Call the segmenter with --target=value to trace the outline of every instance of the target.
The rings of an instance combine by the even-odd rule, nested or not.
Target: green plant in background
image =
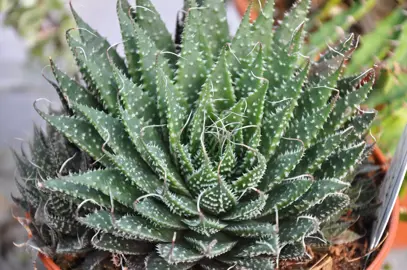
[[[91,265],[142,267],[149,269],[229,269],[234,266],[246,269],[274,269],[283,260],[307,259],[306,245],[331,245],[350,227],[349,219],[343,220],[341,215],[351,210],[356,215],[366,212],[376,193],[371,180],[359,176],[355,178],[356,168],[367,156],[371,147],[362,140],[376,113],[357,110],[371,89],[374,73],[370,71],[360,76],[342,77],[344,62],[354,48],[355,40],[349,38],[314,62],[309,59],[299,66],[304,40],[309,1],[303,0],[295,6],[277,29],[272,31],[274,3],[268,2],[259,18],[251,25],[247,11],[234,38],[230,41],[224,3],[220,0],[206,0],[199,6],[192,0],[185,2],[185,18],[179,22],[175,44],[150,0],[137,0],[137,9],[131,9],[127,1],[121,0],[116,4],[126,58],[126,63],[108,43],[73,11],[79,29],[67,31],[66,36],[86,86],[70,78],[51,61],[51,67],[57,82],[55,86],[63,105],[63,113],[45,113],[36,106],[38,113],[50,124],[47,134],[36,128],[30,159],[27,154],[15,154],[22,181],[16,182],[23,197],[13,199],[31,215],[31,220],[19,219],[34,236],[26,244],[53,258],[63,268],[89,269]],[[75,254],[77,260],[64,260],[63,254]]]
[[[4,25],[12,27],[24,38],[27,43],[32,55],[37,56],[45,60],[50,56],[67,58],[70,53],[65,41],[65,30],[73,26],[73,22],[64,5],[64,1],[56,0],[0,0],[0,10],[4,15],[3,21]]]

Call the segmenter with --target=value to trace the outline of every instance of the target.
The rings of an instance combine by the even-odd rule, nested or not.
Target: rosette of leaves
[[[370,147],[362,139],[375,115],[375,111],[363,111],[357,108],[370,91],[374,75],[371,71],[348,77],[342,76],[345,61],[354,48],[355,40],[349,38],[314,62],[300,53],[304,40],[309,0],[299,1],[277,28],[273,30],[273,1],[267,2],[260,17],[251,24],[247,11],[234,38],[229,37],[224,1],[206,0],[199,5],[193,0],[187,0],[177,22],[174,42],[150,0],[138,0],[136,8],[120,0],[117,9],[126,59],[122,59],[111,45],[72,11],[79,28],[66,31],[66,37],[82,75],[83,83],[70,78],[51,61],[56,83],[52,83],[60,96],[64,114],[46,113],[35,106],[38,112],[52,128],[47,136],[38,130],[31,148],[32,156],[16,154],[22,180],[17,182],[23,197],[15,200],[31,214],[31,219],[23,222],[33,236],[27,244],[51,257],[61,265],[90,269],[98,265],[123,266],[138,269],[275,269],[282,260],[307,259],[306,245],[321,244],[329,245],[336,235],[347,228],[339,217],[371,189],[354,184],[355,167],[368,155]],[[64,260],[63,254],[75,254],[76,260]],[[344,224],[340,229],[329,230],[334,224]]]

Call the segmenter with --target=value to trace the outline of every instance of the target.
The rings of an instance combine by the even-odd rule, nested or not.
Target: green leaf
[[[232,76],[229,71],[228,60],[229,59],[227,55],[231,53],[224,48],[221,52],[217,62],[214,66],[212,70],[205,83],[206,84],[210,84],[211,91],[213,92],[214,103],[214,107],[219,111],[223,111],[228,109],[232,107],[236,103],[236,99],[232,83]],[[205,89],[205,86],[202,87]]]
[[[324,200],[327,195],[331,193],[339,192],[347,188],[349,188],[350,184],[334,179],[319,179],[321,180],[314,181],[311,186],[306,193],[291,204],[287,207],[280,211],[279,216],[286,217],[295,216],[303,212]]]
[[[205,216],[201,213],[200,212],[200,216],[197,218],[184,219],[183,222],[188,225],[189,229],[200,234],[208,236],[215,234],[219,232],[224,229],[227,225],[227,224],[220,222],[216,219],[209,217]]]
[[[144,240],[151,242],[171,242],[173,235],[174,231],[167,229],[162,228],[158,229],[154,228],[151,223],[148,222],[144,219],[137,216],[132,215],[128,215],[120,218],[115,221],[114,225],[116,230],[120,230],[118,231],[129,235],[129,239],[133,239]]]
[[[111,202],[110,197],[106,195],[101,193],[97,190],[80,184],[64,181],[58,180],[48,180],[43,183],[44,187],[54,192],[59,192],[66,195],[70,196],[76,199],[85,200],[91,200],[103,206],[107,207],[111,207]]]
[[[307,173],[313,174],[315,170],[319,169],[321,165],[337,148],[349,135],[353,131],[353,127],[349,127],[349,128],[331,135],[322,139],[306,150],[303,157],[300,162],[291,173],[291,176]]]
[[[204,3],[203,8],[201,11],[202,21],[202,25],[205,25],[207,27],[203,27],[203,35],[205,35],[208,43],[209,48],[211,49],[212,55],[216,58],[223,47],[229,39],[229,28],[227,20],[225,2],[224,0],[205,0]]]
[[[268,195],[263,192],[259,191],[258,192],[259,197],[256,199],[247,202],[243,202],[239,203],[236,207],[227,213],[226,215],[222,216],[222,220],[231,220],[235,221],[246,220],[250,220],[255,218],[261,214],[265,206]]]
[[[371,89],[373,83],[371,79],[370,81],[365,84],[358,89],[348,94],[342,98],[338,100],[328,119],[320,133],[320,137],[329,135],[342,126],[352,115],[355,110],[355,106],[357,106],[363,102],[366,98]]]
[[[157,247],[157,251],[161,257],[165,259],[169,264],[188,263],[192,262],[196,262],[202,258],[204,258],[202,254],[196,251],[186,244],[182,243],[176,243],[170,244],[158,244]]]
[[[209,237],[196,234],[191,234],[184,237],[185,240],[198,251],[206,257],[209,258],[213,258],[230,251],[238,242],[223,234],[219,233]]]
[[[166,260],[154,253],[146,257],[145,262],[146,270],[186,270],[191,268],[195,263],[179,263],[175,265],[168,264]]]
[[[150,0],[138,0],[136,8],[136,22],[149,36],[159,50],[171,52],[175,52],[175,45],[170,34],[165,25],[159,14]]]
[[[120,89],[119,93],[124,106],[125,110],[135,118],[140,119],[143,123],[150,124],[157,124],[156,119],[158,115],[156,111],[155,99],[148,96],[149,95],[145,92],[122,73],[117,67],[113,66],[114,74],[116,82]]]
[[[264,47],[266,50],[271,47],[271,45],[273,38],[274,31],[272,31],[272,27],[274,23],[274,0],[263,1],[265,3],[256,20],[253,24],[252,28],[253,34],[253,40],[259,42],[264,45]]]
[[[317,87],[328,87],[335,88],[337,85],[337,83],[343,72],[344,66],[345,58],[342,54],[339,59],[335,59],[327,61],[314,63],[311,67],[310,74],[308,79],[310,83],[310,88]],[[309,89],[303,93],[305,96],[308,95]],[[304,101],[303,104],[307,104]]]
[[[289,13],[285,15],[283,21],[279,25],[274,34],[273,39],[273,47],[280,46],[286,46],[290,43],[292,38],[298,30],[298,26],[302,24],[303,22],[307,21],[307,16],[310,5],[310,0],[300,0],[292,7]]]
[[[104,210],[101,210],[88,214],[84,217],[77,217],[78,221],[82,224],[87,226],[88,227],[96,230],[100,230],[103,232],[109,233],[114,231],[114,228],[112,222],[112,214],[109,212]],[[117,215],[113,215],[114,218],[118,217]]]
[[[305,116],[314,114],[316,110],[320,109],[322,107],[327,105],[329,99],[332,95],[332,92],[336,90],[330,87],[322,86],[312,87],[307,89],[303,92],[301,97],[298,101],[298,105],[294,112],[294,118],[292,119],[297,119],[301,118]]]
[[[123,125],[120,120],[116,118],[101,111],[96,110],[83,105],[77,104],[73,104],[75,108],[81,112],[96,129],[105,141],[112,149],[116,154],[123,154],[130,157],[135,158],[138,162],[142,162],[141,158],[134,148],[127,134]]]
[[[262,133],[262,148],[268,161],[274,153],[279,141],[283,135],[285,130],[289,123],[290,118],[294,116],[293,111],[297,104],[297,100],[301,92],[302,86],[309,70],[309,62],[307,62],[304,68],[301,69],[298,74],[288,81],[284,86],[284,96],[280,97],[279,95],[275,96],[276,91],[270,91],[265,104],[265,115],[263,119],[261,135]]]
[[[205,190],[199,195],[201,199],[199,202],[202,207],[206,210],[217,215],[221,213],[227,212],[228,210],[236,205],[237,199],[233,193],[231,189],[225,182],[218,178],[218,182],[216,185]]]
[[[261,190],[268,192],[274,185],[279,183],[285,178],[289,176],[289,174],[294,167],[298,164],[303,155],[304,151],[302,143],[298,141],[294,140],[290,140],[290,148],[286,149],[286,152],[279,154],[270,160],[267,166],[267,168],[261,183],[260,186]]]
[[[170,210],[172,212],[176,214],[181,215],[186,217],[197,216],[200,214],[197,209],[196,203],[194,201],[187,197],[182,195],[173,193],[167,190],[162,196],[163,197],[163,201]]]
[[[141,190],[147,193],[147,194],[154,193],[163,186],[163,182],[159,180],[157,176],[150,170],[146,164],[141,165],[134,159],[124,155],[115,155],[107,153],[108,157],[112,160],[117,168],[125,175]]]
[[[255,89],[253,93],[249,93],[249,95],[246,99],[246,103],[247,109],[245,113],[244,124],[245,129],[243,130],[244,140],[245,144],[249,144],[250,141],[260,129],[263,117],[264,109],[264,105],[267,91],[269,86],[267,80],[265,83],[263,80],[263,85],[256,89]],[[258,145],[248,145],[254,147],[258,147]],[[260,134],[257,135],[260,136]]]
[[[338,214],[342,212],[348,207],[350,203],[350,199],[348,195],[341,193],[333,193],[327,195],[322,202],[319,203],[310,208],[306,213],[306,214],[314,217],[321,222],[329,222],[335,220],[330,220]]]
[[[171,189],[185,195],[189,196],[190,194],[185,185],[179,173],[177,168],[173,163],[171,156],[166,149],[166,145],[163,143],[159,134],[153,127],[149,127],[137,118],[131,116],[128,112],[121,109],[122,120],[130,137],[138,152],[144,160],[157,175],[164,181],[168,181]]]
[[[97,44],[100,48],[100,50],[106,53],[107,49],[111,47],[107,40],[101,36],[98,32],[93,29],[85,22],[83,20],[77,13],[73,8],[71,4],[70,5],[71,11],[78,27],[79,33],[83,44],[90,44],[94,45]],[[126,66],[124,61],[115,50],[109,50],[109,53],[113,61],[121,70],[126,71]]]
[[[100,109],[101,107],[99,103],[96,98],[77,82],[61,71],[54,63],[50,58],[50,64],[54,75],[60,87],[62,93],[69,107],[71,102],[82,104],[96,109]]]
[[[339,59],[343,58],[344,55],[348,56],[355,48],[356,50],[357,42],[357,36],[355,39],[355,35],[353,33],[342,42],[338,42],[340,43],[334,47],[336,48],[327,50],[321,57],[318,62],[320,63],[324,63],[328,62],[333,59],[339,58]]]
[[[243,70],[242,74],[236,79],[235,88],[235,92],[238,99],[246,98],[250,94],[248,93],[254,92],[261,87],[262,83],[265,83],[260,79],[263,75],[263,48],[260,43],[257,55],[253,61],[248,69]],[[265,28],[260,28],[263,29]]]
[[[281,245],[297,242],[306,236],[310,235],[316,232],[319,228],[319,222],[316,218],[308,216],[297,216],[299,217],[286,220],[281,222],[279,226],[279,233],[278,233]]]
[[[205,161],[199,169],[186,180],[186,184],[189,190],[196,195],[200,194],[202,192],[208,188],[210,188],[214,186],[218,183],[218,180],[217,175],[215,170],[209,161]]]
[[[276,101],[288,98],[298,97],[304,78],[295,74],[299,55],[298,53],[303,40],[302,39],[304,27],[304,23],[298,24],[293,26],[292,23],[297,23],[295,18],[298,14],[293,14],[294,18],[288,17],[284,18],[290,22],[283,22],[276,31],[274,36],[272,49],[268,57],[265,57],[265,78],[269,80],[270,84],[270,100]],[[306,15],[308,9],[294,8],[291,12],[295,12],[297,11],[303,15]],[[309,4],[309,0],[304,0],[299,4],[304,3]],[[307,62],[305,72],[308,73],[308,64]],[[304,21],[305,16],[302,19],[300,15],[301,22]],[[290,33],[283,33],[286,31],[290,31]],[[291,36],[290,40],[286,39]]]
[[[237,248],[232,251],[231,254],[236,257],[256,257],[262,255],[277,255],[279,252],[279,248],[278,237],[276,234],[276,236],[269,239],[258,240],[252,241],[246,241],[238,244]]]
[[[266,161],[263,155],[256,151],[254,154],[257,158],[255,165],[250,169],[249,168],[243,173],[244,174],[232,182],[232,186],[235,191],[238,192],[244,192],[248,189],[257,187],[258,183],[260,182],[262,178],[265,173],[266,169],[267,166]]]
[[[100,43],[94,44],[88,44],[82,43],[74,39],[68,31],[67,36],[68,43],[74,55],[82,74],[84,74],[84,78],[89,88],[95,91],[99,94],[104,108],[115,116],[118,108],[117,97],[117,86],[114,79],[113,71],[109,64],[109,59],[106,52],[107,48],[103,48]]]
[[[180,161],[182,170],[186,175],[190,175],[194,172],[194,168],[189,154],[186,149],[181,143],[181,134],[183,130],[185,123],[187,120],[187,104],[182,92],[179,91],[173,84],[163,71],[160,71],[158,76],[162,76],[166,84],[165,98],[167,110],[166,117],[167,115],[167,125],[169,132],[169,139],[171,150],[175,153],[175,157]]]
[[[54,176],[55,172],[59,170],[60,163],[58,160],[54,160],[57,158],[52,151],[52,144],[47,140],[43,131],[38,126],[34,126],[34,139],[30,148],[31,152],[33,153],[31,158],[32,162],[36,165],[34,170],[46,176],[50,175]],[[26,160],[29,162],[29,159]],[[33,175],[30,176],[33,177]]]
[[[213,96],[213,90],[214,92],[213,84],[211,85],[210,81],[207,81],[203,87],[199,98],[197,103],[197,107],[193,115],[190,132],[189,138],[190,140],[189,144],[191,149],[191,154],[195,155],[199,152],[197,150],[204,151],[205,159],[209,159],[206,155],[206,151],[202,143],[203,138],[205,134],[205,125],[208,118],[214,113],[214,109],[213,104],[214,103]]]
[[[364,111],[359,114],[358,114],[351,119],[346,125],[347,126],[351,126],[355,129],[347,139],[350,141],[354,141],[363,139],[363,135],[365,135],[365,134],[374,121],[377,114],[377,111],[373,110],[369,111]]]
[[[267,237],[267,238],[275,236],[276,232],[273,224],[264,222],[261,222],[249,220],[250,221],[243,221],[229,224],[224,230],[239,237],[250,238]]]
[[[159,227],[174,229],[178,230],[185,229],[185,225],[181,221],[181,217],[171,213],[166,206],[154,200],[155,199],[146,198],[145,199],[139,200],[134,204],[134,207],[137,212],[145,218],[149,220],[153,223]]]
[[[144,242],[140,242],[133,240],[127,239],[120,237],[118,237],[108,233],[102,233],[99,237],[92,238],[92,243],[93,247],[97,249],[106,251],[117,254],[140,255],[148,254],[154,250],[154,246],[149,243]]]
[[[233,258],[219,259],[223,262],[240,267],[243,269],[252,270],[262,269],[263,270],[275,270],[274,265],[271,260],[270,258],[256,257],[252,258]]]
[[[211,59],[205,55],[205,50],[209,50],[209,47],[205,48],[202,47],[204,43],[201,26],[202,20],[200,11],[194,7],[187,12],[183,33],[182,42],[181,55],[178,62],[178,68],[176,78],[177,84],[177,91],[181,92],[186,97],[189,108],[192,108],[195,102],[198,98],[198,93],[197,89],[201,88],[205,81],[207,73],[207,67],[211,65],[211,63],[205,63]]]
[[[95,128],[91,124],[84,120],[78,119],[72,117],[60,116],[48,115],[36,109],[39,115],[59,131],[70,141],[79,147],[79,148],[88,153],[96,160],[107,167],[111,163],[104,154],[102,147],[105,142],[99,135]]]
[[[223,178],[224,177],[228,178],[230,177],[235,166],[237,161],[236,155],[232,143],[227,143],[225,147],[225,149],[221,157],[220,166],[219,171]]]
[[[130,10],[130,6],[127,1],[123,0],[118,0],[116,9],[122,37],[123,41],[124,51],[126,58],[128,67],[128,71],[130,75],[134,82],[139,82],[142,76],[141,72],[140,55],[137,49],[137,38],[135,34],[135,28],[134,24],[133,19],[129,17],[129,12],[133,15],[134,12]]]
[[[107,196],[108,196],[126,206],[131,208],[134,202],[138,197],[142,195],[140,191],[128,181],[127,182],[125,178],[118,170],[112,169],[106,169],[104,170],[89,171],[83,174],[81,174],[63,177],[59,179],[47,180],[50,181],[61,182],[60,185],[64,185],[64,183],[68,182],[74,184],[87,186],[89,188],[94,189],[98,191]]]
[[[235,78],[240,70],[241,67],[249,64],[250,59],[247,59],[247,56],[252,48],[253,42],[251,30],[250,16],[251,12],[252,4],[251,2],[245,13],[238,28],[236,33],[233,38],[230,46],[231,52],[229,55],[230,60],[227,62],[231,63],[233,77]]]
[[[275,214],[276,209],[278,210],[283,209],[298,199],[311,187],[313,181],[309,178],[303,177],[298,177],[297,179],[285,180],[280,183],[276,185],[270,190],[268,200],[267,198],[266,204],[262,213],[262,217],[263,216],[271,214]]]
[[[279,143],[285,129],[288,125],[292,110],[294,106],[293,105],[294,102],[290,99],[279,102],[276,106],[273,111],[265,112],[263,119],[262,128],[262,137],[261,144],[258,150],[265,156],[267,161],[271,158],[275,151],[275,150]]]
[[[310,145],[315,139],[318,133],[327,119],[330,112],[331,112],[332,107],[331,103],[320,108],[314,109],[314,113],[305,115],[299,119],[295,119],[295,118],[291,121],[290,125],[285,134],[284,137],[300,139],[304,143],[304,147],[307,149]],[[285,140],[281,145],[284,145]]]
[[[342,149],[339,149],[326,160],[321,164],[321,169],[315,172],[315,175],[319,177],[330,178],[335,178],[342,179],[355,169],[356,164],[363,152],[365,148],[365,142],[360,142],[360,143],[353,145],[347,147]]]
[[[280,255],[280,259],[285,260],[293,260],[300,261],[310,259],[309,255],[306,252],[306,248],[302,242],[293,242],[295,243],[286,244],[282,249]]]

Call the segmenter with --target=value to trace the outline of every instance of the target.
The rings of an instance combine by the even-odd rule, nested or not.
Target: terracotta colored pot
[[[235,1],[235,5],[239,14],[243,17],[249,5],[250,1],[248,0],[233,0]],[[250,16],[250,20],[253,21],[257,18],[258,14],[257,10],[252,9]]]
[[[397,230],[396,234],[396,238],[393,245],[393,248],[406,248],[407,246],[407,221],[400,221]],[[401,199],[400,206],[406,208],[407,210],[407,195],[405,195],[404,198]]]
[[[407,222],[405,221],[398,221],[398,224],[394,241],[392,247],[395,248],[406,248],[407,246]],[[384,155],[380,150],[380,149],[376,147],[373,153],[373,156],[377,164],[381,164],[384,166],[383,169],[386,170],[386,159]],[[398,200],[399,208],[397,213],[398,215],[400,211],[400,207],[402,207],[407,208],[407,195],[405,195],[400,202]],[[393,211],[393,215],[397,212]]]
[[[381,270],[384,262],[387,257],[388,254],[392,248],[394,242],[396,238],[396,233],[399,222],[399,213],[400,209],[399,200],[397,200],[392,213],[388,226],[388,234],[387,238],[384,243],[380,248],[380,251],[372,262],[368,267],[367,270]]]

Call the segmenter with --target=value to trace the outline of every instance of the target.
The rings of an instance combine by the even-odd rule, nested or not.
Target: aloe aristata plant
[[[322,56],[315,62],[300,53],[305,35],[304,29],[309,4],[308,0],[298,2],[277,28],[273,29],[273,1],[267,1],[257,21],[251,23],[247,11],[233,39],[229,37],[224,1],[206,0],[199,5],[193,0],[187,0],[178,20],[176,38],[172,38],[150,0],[137,0],[137,7],[132,9],[126,1],[118,0],[117,9],[126,60],[122,59],[113,47],[73,11],[78,27],[67,31],[67,40],[82,75],[82,83],[70,78],[51,61],[52,70],[56,80],[53,84],[59,95],[63,106],[62,113],[43,112],[35,102],[38,113],[49,123],[47,134],[37,128],[31,151],[33,156],[16,154],[22,180],[17,181],[22,197],[14,200],[31,214],[30,220],[21,219],[33,236],[28,244],[68,268],[91,269],[97,265],[143,269],[273,269],[283,260],[299,260],[307,257],[306,245],[327,244],[346,227],[338,220],[361,196],[359,185],[356,191],[352,186],[355,168],[367,155],[369,148],[363,140],[363,135],[375,116],[374,112],[359,110],[359,105],[370,91],[374,74],[369,73],[342,78],[344,63],[356,44],[353,35]],[[76,261],[64,261],[63,254],[75,254]]]

